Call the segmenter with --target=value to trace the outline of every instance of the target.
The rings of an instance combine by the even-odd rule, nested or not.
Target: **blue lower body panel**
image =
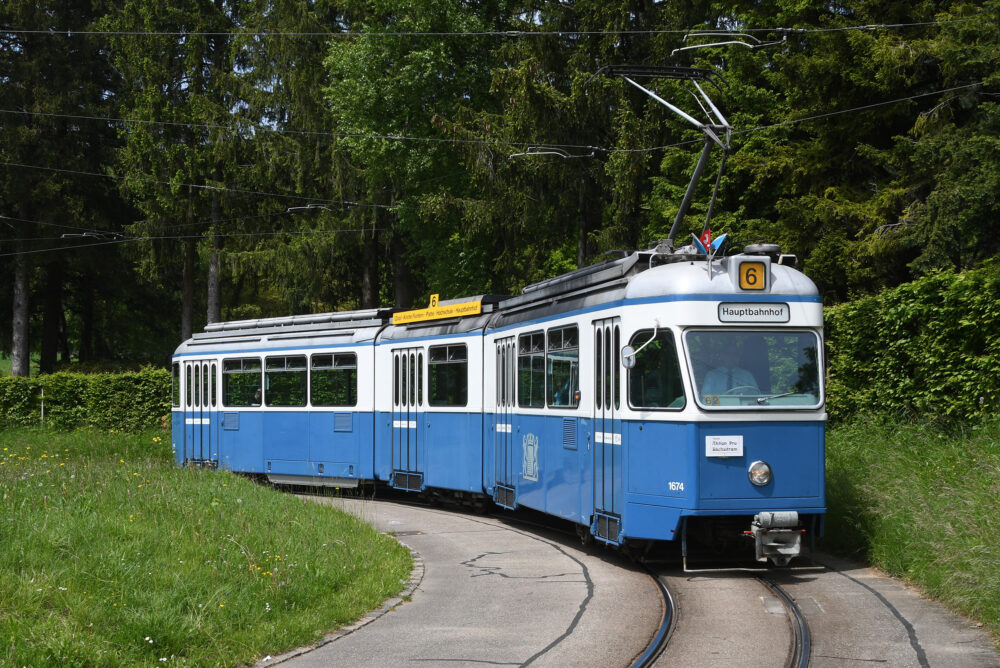
[[[748,525],[753,514],[771,510],[796,510],[801,515],[820,515],[825,513],[825,446],[823,422],[768,422],[672,423],[648,422],[629,422],[626,428],[627,492],[622,528],[625,538],[669,540],[678,537],[682,517],[746,516]],[[709,457],[708,438],[728,437],[740,445],[741,452],[729,457]],[[774,473],[769,485],[758,487],[749,482],[748,471],[750,464],[758,460],[767,462]]]
[[[217,413],[219,423],[216,452],[219,467],[236,472],[329,477],[364,480],[373,478],[372,442],[373,436],[370,414],[345,411],[272,411],[224,409]],[[181,413],[173,413],[173,439],[177,463],[183,464],[182,454],[177,451],[178,440],[184,441],[184,420]]]
[[[413,491],[417,488],[433,488],[482,494],[483,448],[482,444],[483,418],[482,413],[422,411],[401,416],[385,412],[376,413],[373,469],[375,479],[395,484],[399,488]],[[414,480],[421,480],[419,487],[412,484]],[[405,483],[398,483],[395,479],[397,475]]]
[[[740,421],[721,422],[597,421],[590,417],[513,414],[503,417],[491,414],[425,411],[395,421],[393,414],[344,411],[221,410],[206,417],[189,417],[182,411],[172,412],[172,441],[178,465],[192,460],[193,446],[207,447],[223,469],[242,472],[390,481],[402,474],[406,489],[430,488],[497,495],[505,507],[525,506],[590,527],[603,541],[677,539],[684,518],[740,516],[748,519],[761,511],[795,510],[801,515],[822,516],[825,512],[825,426],[822,421],[766,422]],[[752,461],[767,461],[774,474],[769,484],[759,487],[752,484],[746,474]],[[709,445],[720,438],[737,445],[729,456],[719,457]],[[406,451],[396,446],[404,435]]]
[[[482,441],[485,445],[484,489],[495,498],[498,486],[507,507],[524,506],[586,525],[590,520],[593,493],[587,468],[592,456],[587,444],[587,426],[590,420],[565,416],[514,415],[501,419],[487,413]],[[509,432],[497,436],[497,422],[508,425]]]

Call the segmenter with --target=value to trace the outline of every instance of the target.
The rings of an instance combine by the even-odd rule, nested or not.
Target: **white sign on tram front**
[[[755,323],[787,323],[791,317],[788,303],[731,303],[721,303],[718,308],[718,314],[720,322]]]
[[[722,436],[716,435],[706,436],[706,457],[742,457],[744,453],[744,448],[743,435]]]

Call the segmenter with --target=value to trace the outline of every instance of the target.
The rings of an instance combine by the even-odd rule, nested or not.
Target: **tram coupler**
[[[801,551],[801,541],[802,531],[799,525],[799,519],[797,511],[768,511],[755,515],[751,524],[750,534],[754,537],[756,560],[762,562],[770,560],[777,566],[786,566],[791,559],[799,555]]]

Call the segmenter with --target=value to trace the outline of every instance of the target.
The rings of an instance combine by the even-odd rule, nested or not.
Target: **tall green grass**
[[[827,440],[827,483],[828,505],[825,546],[861,556],[879,568],[913,582],[939,600],[984,623],[996,638],[1000,638],[1000,420],[965,428],[943,428],[917,424],[860,419],[830,430]]]
[[[167,435],[22,430],[0,432],[0,666],[45,665],[233,665],[247,663],[318,639],[332,629],[356,619],[402,589],[412,566],[408,550],[348,514],[276,491],[229,473],[180,469],[173,464]]]

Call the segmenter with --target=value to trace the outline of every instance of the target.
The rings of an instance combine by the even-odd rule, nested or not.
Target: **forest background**
[[[776,2],[626,1],[294,0],[198,1],[6,0],[0,7],[0,258],[0,312],[14,316],[0,342],[15,375],[54,370],[66,364],[166,364],[175,345],[210,321],[424,303],[428,295],[516,294],[529,283],[600,260],[607,250],[647,247],[666,236],[700,152],[701,134],[620,78],[593,75],[606,64],[681,65],[712,69],[725,81],[707,91],[735,128],[711,227],[730,235],[734,249],[763,239],[796,254],[829,305],[854,300],[944,269],[967,270],[1000,253],[996,224],[1000,207],[1000,74],[1000,3],[780,0]],[[703,178],[681,233],[700,232],[714,179]],[[657,93],[693,114],[696,103],[680,81],[653,81]],[[680,46],[742,42],[674,53]],[[706,173],[713,176],[722,154],[716,151]]]

